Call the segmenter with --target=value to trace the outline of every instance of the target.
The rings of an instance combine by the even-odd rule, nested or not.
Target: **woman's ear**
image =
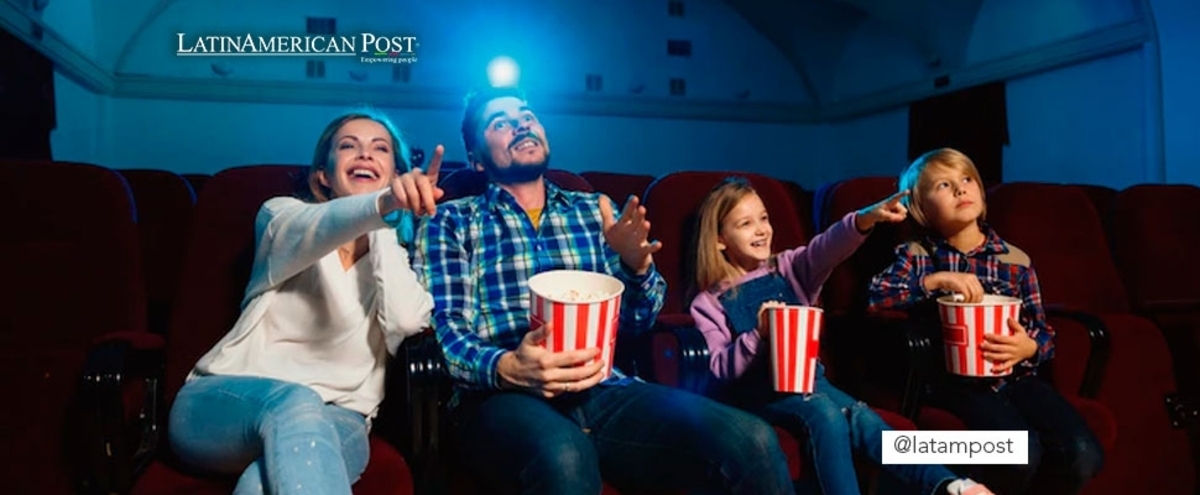
[[[324,170],[317,170],[316,174],[318,182],[322,187],[329,188],[330,186],[327,177]]]

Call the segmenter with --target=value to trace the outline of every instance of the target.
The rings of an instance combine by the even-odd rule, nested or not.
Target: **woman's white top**
[[[257,245],[252,273],[243,302],[243,312],[233,328],[196,364],[187,380],[204,375],[235,375],[268,377],[310,386],[326,401],[374,417],[383,398],[385,373],[389,354],[393,355],[404,338],[427,327],[433,306],[432,298],[418,280],[395,230],[384,221],[378,207],[379,197],[391,191],[386,189],[378,193],[357,195],[321,203],[308,203],[292,197],[276,197],[264,202],[256,218]],[[343,267],[337,248],[365,234],[369,237],[370,251],[347,270]]]

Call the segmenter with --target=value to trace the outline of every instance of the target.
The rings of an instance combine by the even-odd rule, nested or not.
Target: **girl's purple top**
[[[745,372],[755,357],[760,343],[759,332],[749,331],[733,336],[719,297],[730,288],[765,275],[776,269],[784,278],[803,304],[812,305],[818,299],[822,286],[836,266],[848,258],[865,241],[866,236],[858,231],[855,225],[856,212],[851,212],[824,232],[816,236],[807,244],[777,254],[775,264],[765,260],[756,270],[746,273],[731,283],[726,283],[717,288],[701,292],[692,301],[691,312],[697,327],[705,337],[710,353],[710,369],[720,381],[730,381]]]

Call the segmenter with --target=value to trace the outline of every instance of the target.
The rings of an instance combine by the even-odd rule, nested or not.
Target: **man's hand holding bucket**
[[[604,372],[605,365],[601,360],[593,361],[600,353],[600,348],[592,348],[559,352],[552,352],[541,345],[554,330],[548,321],[547,323],[526,333],[516,350],[508,352],[502,355],[497,365],[497,371],[503,388],[511,388],[522,389],[549,399],[567,393],[584,391],[598,384],[605,376]]]

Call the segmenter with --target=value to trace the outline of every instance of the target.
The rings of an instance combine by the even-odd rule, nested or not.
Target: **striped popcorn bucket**
[[[823,324],[823,310],[815,307],[790,305],[792,306],[770,307],[765,310],[769,325],[774,389],[779,392],[796,393],[813,393],[814,382],[819,351],[819,339]]]
[[[596,359],[606,363],[603,373],[605,378],[610,375],[616,339],[621,299],[624,286],[618,279],[602,273],[570,270],[555,270],[537,274],[528,280],[531,300],[530,324],[535,329],[549,323],[552,329],[542,346],[553,352],[560,352],[592,348],[598,348],[602,351]]]
[[[980,345],[985,342],[985,335],[991,334],[1002,335],[1013,335],[1006,320],[1020,315],[1021,299],[1006,296],[986,295],[980,303],[959,302],[954,296],[945,296],[938,299],[944,346],[945,364],[948,372],[958,375],[974,377],[989,377],[1004,376],[1011,373],[1011,369],[1001,373],[992,372],[994,363],[985,360]]]

